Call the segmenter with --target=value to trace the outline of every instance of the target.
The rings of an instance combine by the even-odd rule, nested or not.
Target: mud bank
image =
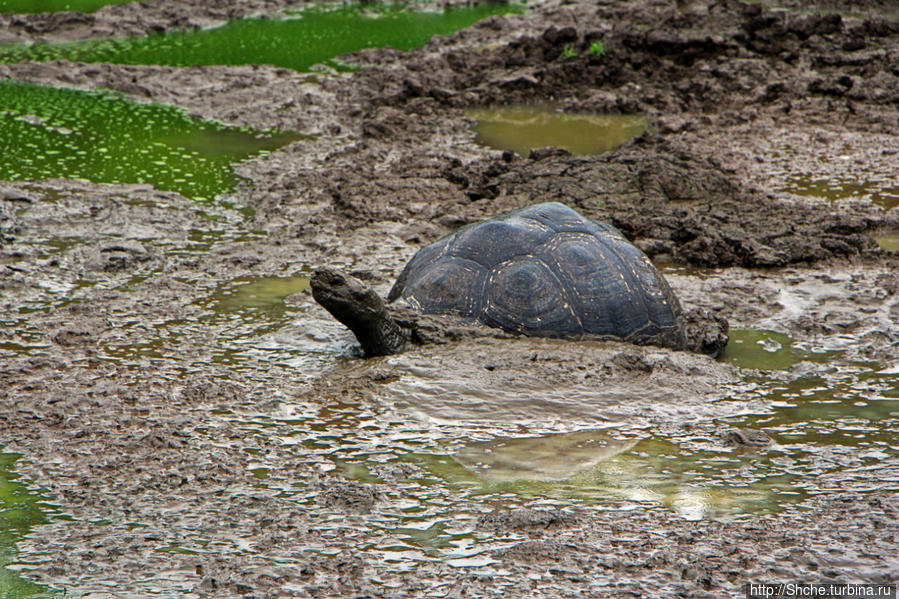
[[[66,42],[97,37],[144,35],[180,29],[208,28],[222,25],[229,20],[260,15],[284,8],[302,6],[302,2],[285,2],[274,0],[252,0],[247,2],[233,3],[225,1],[215,2],[188,1],[175,4],[163,2],[133,2],[106,6],[92,13],[83,13],[71,11],[52,13],[24,14],[0,14],[3,31],[0,43],[45,42]]]
[[[898,26],[872,2],[861,15],[825,15],[730,2],[634,3],[538,3],[525,15],[494,18],[414,51],[370,50],[348,57],[369,67],[355,74],[303,74],[267,66],[183,68],[54,63],[0,65],[0,75],[46,84],[119,90],[135,100],[173,103],[196,115],[232,124],[315,135],[236,166],[245,182],[211,206],[144,186],[119,186],[60,180],[4,183],[0,212],[3,324],[0,340],[0,444],[24,455],[17,468],[73,518],[38,527],[19,547],[24,577],[91,596],[494,596],[499,593],[534,597],[663,595],[740,596],[747,581],[896,581],[898,459],[894,440],[860,448],[821,442],[809,459],[813,467],[772,495],[742,483],[761,462],[794,468],[787,433],[771,425],[774,446],[741,453],[726,446],[719,435],[744,414],[771,415],[778,400],[754,385],[837,388],[847,376],[858,377],[857,403],[894,402],[899,313],[897,256],[878,247],[871,234],[899,227],[899,213],[878,203],[899,155]],[[831,351],[829,362],[804,361],[772,374],[659,348],[491,338],[423,349],[365,363],[351,354],[351,338],[302,292],[261,305],[239,295],[250,283],[298,279],[321,262],[344,267],[384,292],[414,251],[459,226],[537,201],[559,201],[614,224],[662,265],[684,304],[722,313],[734,327],[778,331],[810,351]],[[621,452],[648,437],[721,457],[741,456],[722,485],[765,496],[756,504],[723,492],[714,500],[692,488],[696,468],[669,501],[652,494],[597,495],[547,484],[502,487],[465,473],[462,456],[498,439],[562,435],[602,429],[588,460]],[[565,109],[647,114],[652,131],[606,156],[576,157],[550,149],[525,157],[475,146],[466,109],[508,102],[553,103]],[[85,37],[210,24],[282,4],[141,3],[106,8],[89,16],[4,16],[16,41]],[[834,201],[796,193],[795,176],[823,177],[835,172],[869,179],[868,191]],[[587,51],[593,41],[603,41],[602,57]]]

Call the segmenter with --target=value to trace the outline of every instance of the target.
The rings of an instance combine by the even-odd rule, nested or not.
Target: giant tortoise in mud
[[[406,266],[388,295],[389,306],[372,290],[353,278],[328,268],[318,268],[311,280],[314,299],[353,331],[367,356],[392,354],[403,350],[408,344],[440,340],[441,320],[419,318],[415,315],[449,315],[463,321],[530,336],[578,338],[586,337],[617,338],[634,343],[717,353],[726,342],[726,323],[718,317],[715,330],[701,332],[698,344],[694,330],[687,326],[679,301],[664,278],[645,255],[612,226],[587,219],[561,203],[541,203],[465,227],[419,250]]]

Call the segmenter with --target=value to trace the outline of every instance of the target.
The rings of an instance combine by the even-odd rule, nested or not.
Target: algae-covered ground
[[[203,31],[237,18],[290,20],[306,7],[277,0],[168,2],[152,0],[77,12],[0,15],[0,42],[36,47],[37,60],[0,64],[0,119],[21,139],[61,140],[71,146],[82,128],[107,141],[146,120],[177,125],[178,135],[146,138],[161,173],[201,148],[233,163],[211,193],[165,182],[50,169],[52,158],[28,174],[4,165],[0,216],[0,596],[169,597],[744,597],[747,582],[897,582],[899,571],[899,258],[896,253],[896,174],[899,170],[899,25],[890,2],[783,3],[544,0],[492,17],[414,49],[368,48],[310,73],[268,64],[127,64],[71,61],[46,44]],[[384,293],[416,250],[463,225],[538,201],[559,201],[616,226],[659,265],[684,305],[727,317],[733,341],[720,358],[612,342],[487,337],[429,346],[386,358],[359,359],[351,336],[312,301],[307,277],[321,263],[343,268]],[[543,123],[537,107],[590,132],[604,123],[596,114],[628,116],[630,133],[586,151],[481,144],[475,121]],[[49,99],[37,107],[9,98],[29,88]],[[91,157],[109,147],[89,140],[73,147]],[[66,96],[86,118],[54,111]],[[128,167],[139,163],[124,148],[116,156]],[[109,124],[93,111],[110,101]]]

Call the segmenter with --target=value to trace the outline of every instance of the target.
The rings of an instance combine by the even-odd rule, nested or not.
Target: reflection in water
[[[228,128],[221,124],[189,118],[183,110],[171,106],[131,102],[112,92],[88,92],[3,80],[0,84],[0,145],[4,150],[0,156],[0,180],[12,181],[63,177],[103,183],[145,183],[195,199],[210,200],[234,187],[238,180],[232,169],[233,163],[303,138],[295,133],[261,133],[249,130]]]
[[[717,447],[692,452],[668,440],[651,437],[640,442],[630,452],[621,454],[576,477],[571,483],[583,489],[615,499],[667,506],[688,520],[741,514],[746,512],[776,510],[784,503],[771,495],[772,490],[771,479],[763,475],[751,481],[741,477],[754,468],[757,456],[731,455]],[[791,497],[787,501],[791,503],[797,500]]]
[[[598,154],[609,151],[644,132],[647,127],[646,117],[632,115],[566,114],[545,106],[520,106],[468,112],[468,116],[478,121],[474,129],[479,143],[499,150],[512,150],[525,157],[532,149],[546,147],[564,148],[577,155]]]
[[[400,479],[397,496],[377,505],[366,521],[371,528],[390,537],[389,545],[368,547],[402,563],[424,558],[468,559],[497,546],[498,538],[478,537],[469,521],[460,521],[460,500],[466,497],[481,505],[497,502],[509,508],[533,505],[564,505],[574,501],[601,509],[643,505],[665,506],[686,518],[730,518],[781,510],[834,488],[866,491],[875,489],[899,491],[899,480],[870,481],[866,469],[880,461],[899,458],[894,431],[899,429],[899,397],[895,373],[870,363],[784,383],[780,373],[758,376],[736,385],[730,400],[732,415],[721,418],[714,427],[672,427],[649,424],[638,430],[574,430],[560,434],[531,433],[523,426],[518,436],[509,435],[502,423],[441,423],[410,418],[401,410],[363,400],[297,408],[284,403],[284,411],[249,421],[229,414],[230,426],[245,430],[248,439],[259,435],[274,436],[308,460],[344,477],[375,483],[387,468],[413,465],[419,469]],[[767,447],[739,450],[722,442],[723,433],[736,427],[766,431],[775,441]],[[296,482],[273,476],[259,482],[303,494]],[[532,429],[543,426],[535,419]],[[263,459],[254,468],[266,467]],[[314,493],[306,500],[313,506]]]
[[[843,370],[824,379],[816,377],[800,378],[786,385],[776,377],[759,381],[733,397],[735,402],[747,405],[754,397],[768,399],[770,408],[753,413],[723,418],[717,430],[693,433],[689,428],[677,432],[645,430],[641,441],[619,441],[592,447],[590,441],[605,434],[592,431],[516,439],[501,436],[492,441],[470,443],[455,451],[454,458],[475,472],[483,494],[511,491],[523,497],[573,497],[589,503],[623,501],[666,505],[687,518],[735,516],[760,511],[775,511],[820,493],[831,486],[862,490],[899,490],[899,480],[869,481],[865,469],[877,461],[899,457],[894,431],[899,429],[899,391],[895,374],[872,365]],[[724,445],[721,434],[732,428],[762,429],[776,440],[771,446],[743,451]],[[441,459],[427,462],[429,469],[446,479],[472,482],[472,478]]]
[[[535,437],[505,438],[471,443],[462,447],[452,457],[480,476],[491,481],[511,481],[531,479],[549,481],[559,481],[568,479],[578,473],[589,469],[617,454],[629,449],[636,443],[635,439],[619,440],[601,431],[579,431],[571,433],[555,434]]]
[[[79,62],[105,62],[117,64],[158,64],[171,66],[268,64],[305,72],[316,64],[331,62],[337,56],[366,48],[390,47],[406,50],[422,46],[435,35],[449,34],[494,15],[523,12],[522,5],[493,2],[449,8],[443,11],[427,10],[406,10],[404,4],[363,3],[318,5],[284,17],[235,20],[222,27],[126,38],[93,39],[74,43],[0,47],[0,62],[64,60]]]

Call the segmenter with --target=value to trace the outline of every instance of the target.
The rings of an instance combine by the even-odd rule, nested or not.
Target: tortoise
[[[354,332],[367,356],[397,353],[415,338],[416,324],[407,317],[397,319],[393,306],[403,305],[414,314],[451,315],[467,323],[479,324],[529,336],[581,338],[585,336],[618,338],[637,344],[650,344],[685,350],[689,341],[680,304],[667,282],[642,251],[633,245],[613,226],[588,219],[561,203],[553,202],[530,206],[463,228],[419,250],[406,265],[386,298],[394,304],[388,307],[372,289],[327,267],[316,271],[311,281],[314,298]]]

